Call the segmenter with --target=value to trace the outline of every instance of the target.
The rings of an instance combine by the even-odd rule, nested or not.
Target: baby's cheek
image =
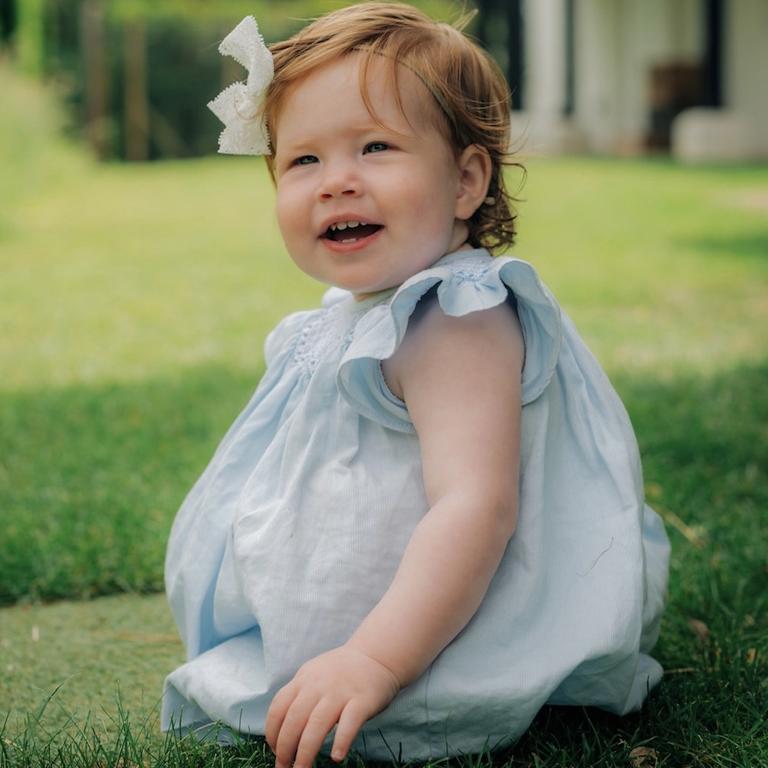
[[[278,186],[275,211],[279,229],[286,244],[301,233],[300,226],[302,221],[307,222],[308,218],[305,212],[302,216],[300,202],[295,194],[291,194],[290,188],[281,190]]]
[[[433,242],[437,244],[451,238],[455,220],[453,207],[443,198],[438,194],[433,193],[431,197],[425,202],[420,201],[413,206],[414,220],[417,224],[416,228],[419,240]]]
[[[282,185],[278,185],[276,190],[275,207],[275,214],[279,225],[282,231],[283,224],[285,217],[289,214],[290,208],[289,204],[290,200],[290,196],[287,194]]]
[[[411,196],[411,204],[415,216],[429,226],[438,228],[446,226],[446,222],[452,222],[455,206],[455,190],[444,175],[434,170],[434,175],[431,174],[422,178],[423,183],[417,188],[413,187],[413,192]]]

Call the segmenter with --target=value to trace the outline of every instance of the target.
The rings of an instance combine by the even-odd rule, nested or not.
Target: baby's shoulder
[[[424,295],[415,308],[401,342],[390,357],[382,361],[382,372],[389,387],[399,398],[404,399],[404,382],[422,374],[427,375],[437,372],[440,377],[447,372],[453,378],[473,374],[468,368],[474,368],[481,359],[486,373],[497,370],[503,376],[519,374],[524,356],[524,343],[520,324],[513,301],[505,301],[483,310],[455,316],[446,314],[437,298],[437,288],[432,288]]]

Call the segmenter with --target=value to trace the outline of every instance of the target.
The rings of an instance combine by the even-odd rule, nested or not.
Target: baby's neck
[[[398,286],[393,286],[380,291],[364,293],[365,292],[357,293],[353,293],[354,300],[359,302],[367,300],[377,296],[381,296],[396,289]],[[447,253],[440,257],[441,258],[451,253],[468,250],[472,250],[474,248],[467,242],[465,241],[457,247],[450,249]]]

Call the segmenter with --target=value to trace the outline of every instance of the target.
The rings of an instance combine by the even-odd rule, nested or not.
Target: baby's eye
[[[389,145],[385,142],[378,141],[374,142],[371,142],[366,145],[364,149],[364,153],[379,152],[389,149]]]
[[[318,158],[313,155],[304,155],[296,158],[293,162],[294,165],[306,165],[318,162]]]

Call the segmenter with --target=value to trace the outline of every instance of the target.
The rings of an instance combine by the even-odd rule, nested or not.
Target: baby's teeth
[[[330,226],[332,230],[343,230],[347,228],[354,228],[360,226],[362,222],[356,221],[349,221],[345,222],[339,222]]]

